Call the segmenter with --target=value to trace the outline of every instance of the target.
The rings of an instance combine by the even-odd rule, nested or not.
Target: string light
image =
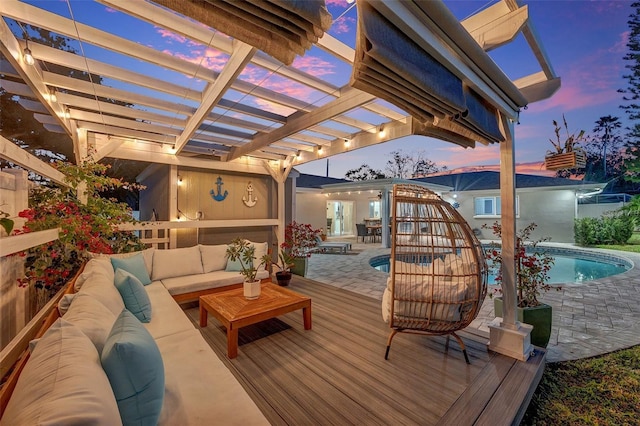
[[[31,66],[34,65],[35,61],[31,51],[28,46],[28,38],[25,39],[26,46],[23,51],[24,55],[24,59],[27,64]]]
[[[50,102],[57,102],[57,98],[55,89],[54,88],[50,88],[49,91],[49,98]]]

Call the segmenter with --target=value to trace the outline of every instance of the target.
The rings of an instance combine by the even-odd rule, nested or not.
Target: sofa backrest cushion
[[[254,265],[261,265],[257,269],[258,271],[265,270],[265,265],[261,264],[262,258],[268,251],[268,242],[257,243],[259,242],[250,242],[255,246],[254,257]]]
[[[101,365],[99,355],[94,345],[81,330],[63,319],[58,319],[49,329],[38,342],[20,377],[0,423],[2,426],[15,425],[47,425],[80,424],[92,424],[117,425],[121,423],[118,407],[108,379]]]
[[[150,299],[141,282],[132,274],[121,269],[115,270],[115,279],[114,283],[121,296],[125,306],[139,321],[147,323],[151,321],[152,309]]]
[[[164,367],[161,355],[157,345],[149,333],[133,314],[124,309],[116,320],[103,349],[101,357],[102,365],[108,377],[115,397],[123,424],[154,425],[158,423],[163,403],[165,390]]]
[[[151,275],[152,268],[153,264],[153,256],[156,249],[152,247],[139,251],[125,253],[111,254],[106,254],[94,253],[90,252],[89,254],[91,258],[106,258],[108,261],[112,258],[117,258],[121,259],[130,257],[142,253],[144,260],[145,265],[147,269],[147,272]]]
[[[112,257],[111,262],[114,270],[121,269],[130,273],[136,277],[143,285],[147,285],[151,283],[151,279],[144,262],[144,258],[141,252],[140,252],[130,257],[120,258]]]
[[[114,277],[108,278],[105,274],[95,273],[89,276],[78,293],[80,294],[84,293],[89,294],[98,300],[117,316],[125,306],[121,295],[117,288],[114,285]],[[111,264],[107,261],[110,270],[112,271]]]
[[[110,331],[117,317],[114,313],[91,295],[84,293],[78,293],[72,302],[69,308],[63,317],[67,321],[73,324],[77,327],[92,341],[99,353],[101,353],[105,342]]]
[[[202,260],[203,272],[207,273],[221,270],[225,270],[227,262],[226,251],[228,246],[224,244],[219,245],[199,245]]]
[[[82,273],[78,277],[74,285],[75,290],[76,292],[80,291],[85,282],[92,276],[96,274],[102,275],[108,281],[113,282],[114,276],[114,270],[109,258],[105,256],[97,257],[92,259],[87,262]]]
[[[156,250],[153,257],[153,263],[152,278],[154,281],[169,278],[204,273],[201,257],[200,249],[197,245],[192,247],[162,250]]]

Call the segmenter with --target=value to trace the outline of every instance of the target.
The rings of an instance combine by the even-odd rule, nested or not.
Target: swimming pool
[[[632,268],[632,263],[627,259],[607,253],[595,252],[566,248],[561,248],[552,247],[544,249],[555,258],[555,262],[549,273],[550,278],[549,283],[552,284],[580,283],[616,275],[627,271]],[[389,271],[389,255],[384,255],[375,257],[370,260],[370,265],[379,270],[388,273]],[[488,285],[495,284],[495,272],[490,267]]]

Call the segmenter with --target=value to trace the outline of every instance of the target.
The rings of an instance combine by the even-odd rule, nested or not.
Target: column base
[[[490,340],[488,343],[488,349],[495,352],[523,361],[527,361],[533,349],[530,340],[530,336],[533,326],[524,323],[516,322],[516,328],[514,329],[505,327],[502,323],[502,318],[496,317],[488,326],[490,330]]]

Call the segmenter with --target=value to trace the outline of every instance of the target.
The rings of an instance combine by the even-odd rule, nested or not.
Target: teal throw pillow
[[[133,274],[121,269],[116,269],[115,274],[114,283],[122,298],[126,309],[136,316],[136,318],[142,322],[148,323],[151,319],[151,315],[152,311],[149,297],[143,285]]]
[[[110,332],[101,355],[102,366],[109,380],[119,409],[121,420],[124,425],[157,425],[162,408],[165,390],[165,381],[163,361],[157,345],[152,337],[136,317],[125,309],[117,318]]]
[[[119,268],[129,272],[135,276],[143,285],[147,285],[151,283],[150,277],[146,267],[142,253],[138,253],[130,257],[122,258],[116,258],[112,257],[111,261],[114,271]]]
[[[240,258],[233,261],[229,259],[228,258],[226,266],[225,271],[232,272],[240,272],[242,271],[242,267],[240,262]]]

